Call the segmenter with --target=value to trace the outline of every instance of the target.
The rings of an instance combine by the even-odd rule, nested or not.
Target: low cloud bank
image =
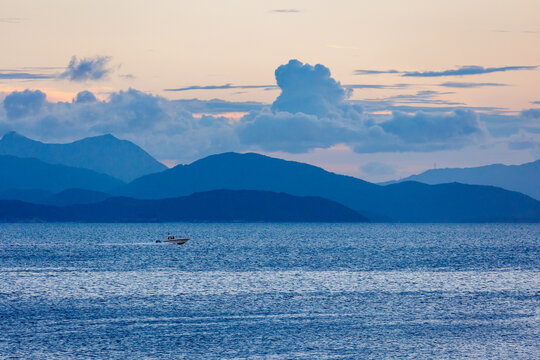
[[[475,111],[462,109],[448,109],[444,111],[394,111],[384,115],[369,114],[356,102],[348,100],[352,91],[333,78],[329,69],[325,66],[304,64],[296,59],[276,68],[276,81],[281,93],[271,105],[252,102],[237,103],[220,100],[170,100],[134,89],[112,93],[106,101],[100,101],[90,91],[82,91],[70,102],[49,102],[41,90],[27,90],[6,95],[0,110],[0,132],[17,131],[27,136],[49,141],[66,141],[88,136],[107,133],[136,142],[160,159],[174,159],[180,162],[186,162],[209,154],[227,151],[281,151],[291,153],[304,153],[317,148],[326,148],[342,143],[359,153],[396,152],[427,152],[445,149],[456,149],[483,143],[489,136],[483,122]],[[81,79],[107,76],[101,71],[108,61],[88,63],[84,60],[73,60],[70,76]],[[238,112],[240,116],[234,119],[220,116],[220,112]],[[523,118],[538,118],[533,108],[522,113]]]

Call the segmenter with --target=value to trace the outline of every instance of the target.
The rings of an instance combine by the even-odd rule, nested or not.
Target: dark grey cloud
[[[355,70],[353,74],[360,75],[385,74],[398,74],[405,77],[433,77],[456,76],[478,75],[499,72],[529,70],[534,70],[538,68],[538,66],[516,66],[494,67],[486,67],[475,65],[469,66],[461,66],[456,69],[452,69],[437,71],[409,71],[387,70]]]
[[[71,81],[78,81],[76,82],[92,80],[94,81],[99,80],[106,79],[112,71],[112,69],[108,67],[111,57],[103,56],[99,56],[91,58],[87,58],[77,59],[77,57],[73,56],[64,72],[58,77],[68,79]]]
[[[482,83],[462,82],[445,82],[438,85],[442,87],[457,88],[469,88],[488,87],[492,87],[509,86],[508,84],[500,83],[485,83],[487,82]]]

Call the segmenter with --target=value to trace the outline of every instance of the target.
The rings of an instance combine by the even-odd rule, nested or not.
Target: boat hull
[[[181,245],[185,243],[190,239],[188,238],[179,238],[177,239],[168,239],[163,241],[163,243],[172,244]]]

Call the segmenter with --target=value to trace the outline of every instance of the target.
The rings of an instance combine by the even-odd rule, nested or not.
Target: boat
[[[185,243],[190,239],[188,238],[174,238],[174,237],[171,239],[167,239],[162,242],[167,243],[173,244],[180,245],[181,245]]]
[[[185,243],[190,239],[188,238],[177,238],[169,233],[169,234],[166,240],[160,241],[162,240],[156,240],[156,243],[162,243],[160,242],[171,244],[181,245]]]

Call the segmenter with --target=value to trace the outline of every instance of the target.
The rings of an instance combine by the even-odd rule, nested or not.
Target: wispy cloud
[[[28,80],[49,79],[56,77],[53,75],[35,73],[21,72],[2,72],[4,73],[0,73],[0,79],[5,80]]]
[[[275,90],[280,88],[276,85],[234,85],[230,83],[219,85],[195,85],[177,88],[164,89],[164,91],[174,92],[178,92],[198,90],[219,90],[242,89],[256,89]],[[346,84],[342,87],[349,89],[395,89],[409,87],[411,84],[395,84],[391,85],[371,84]]]
[[[66,79],[77,82],[91,80],[102,80],[107,78],[114,70],[108,67],[111,57],[102,56],[98,56],[93,58],[84,58],[79,60],[73,56],[67,67],[52,67],[48,66],[34,67],[24,67],[13,69],[0,69],[0,80],[39,80],[48,79],[57,80]],[[132,75],[121,75],[123,77],[131,79]]]
[[[469,88],[488,87],[492,87],[509,86],[508,84],[500,83],[481,83],[461,82],[446,82],[438,85],[442,87],[457,88]]]
[[[536,105],[540,105],[540,101],[532,101],[531,103]]]
[[[390,85],[372,84],[345,84],[341,86],[345,87],[343,88],[354,89],[397,89],[409,87],[412,85],[410,84],[394,84]]]
[[[394,74],[406,77],[433,77],[456,76],[478,75],[499,72],[529,70],[534,70],[538,68],[538,66],[516,66],[494,67],[486,67],[474,65],[469,66],[462,66],[455,69],[450,69],[438,71],[409,71],[387,70],[367,70],[363,69],[355,70],[353,74],[360,75]]]
[[[517,66],[495,67],[490,67],[486,68],[481,66],[472,65],[474,66],[463,66],[456,69],[452,69],[440,71],[409,72],[405,72],[402,76],[420,77],[430,77],[453,76],[475,75],[484,74],[498,72],[515,71],[522,70],[535,70],[538,66]]]
[[[267,89],[277,89],[277,85],[234,85],[230,83],[220,85],[206,85],[202,86],[198,85],[194,85],[185,87],[164,89],[164,91],[175,92],[189,91],[196,90],[217,90],[240,89],[256,89],[260,88]]]
[[[14,24],[22,22],[23,19],[22,18],[14,17],[3,17],[5,18],[0,18],[0,23],[9,23]]]
[[[298,9],[274,9],[270,11],[273,13],[299,13],[302,11]]]
[[[73,56],[65,71],[60,76],[60,78],[66,78],[73,81],[101,80],[107,78],[112,71],[113,70],[107,67],[112,57],[104,56],[99,56],[91,58],[87,58],[77,59],[77,57]]]
[[[355,70],[354,73],[356,75],[369,75],[388,74],[400,74],[403,72],[396,70],[375,70],[357,69],[359,70]]]

